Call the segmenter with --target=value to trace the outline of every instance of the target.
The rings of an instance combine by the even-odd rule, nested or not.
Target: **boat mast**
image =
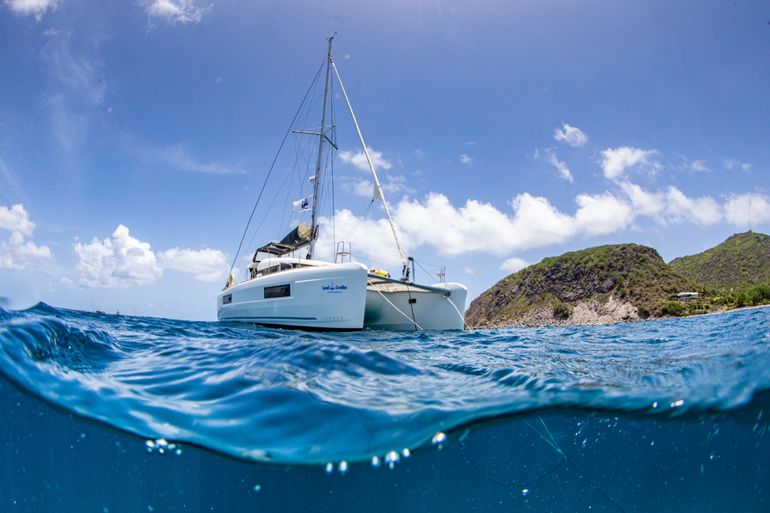
[[[315,249],[317,228],[317,212],[321,178],[321,170],[323,162],[323,153],[325,141],[327,140],[325,124],[326,120],[329,87],[330,83],[332,60],[332,44],[334,36],[332,35],[328,40],[327,61],[323,102],[321,124],[319,136],[319,145],[314,182],[311,221],[311,238],[310,249],[307,256],[308,259],[312,258]]]
[[[351,103],[347,94],[336,65],[330,55],[330,63],[333,68],[338,82],[348,107],[352,120],[365,155],[368,166],[373,178],[373,199],[378,199],[382,201],[385,213],[404,267],[404,273],[406,277],[407,262],[402,249],[388,205],[383,193],[377,174],[373,165],[369,151],[364,140]]]

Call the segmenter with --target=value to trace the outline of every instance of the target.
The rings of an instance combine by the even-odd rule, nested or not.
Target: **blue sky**
[[[449,280],[466,283],[473,298],[509,272],[548,256],[603,243],[637,242],[654,246],[666,260],[713,246],[737,231],[770,229],[770,93],[770,9],[765,2],[566,1],[530,2],[254,2],[175,0],[97,1],[51,0],[1,0],[0,15],[0,294],[18,308],[42,301],[59,306],[194,319],[215,319],[215,302],[257,192],[291,117],[323,57],[326,37],[336,31],[335,57],[378,167],[406,249],[432,273],[440,263],[447,266]],[[357,259],[397,271],[395,252],[378,204],[366,211],[370,187],[342,103],[336,102],[340,152],[335,163],[336,232],[350,234]],[[247,237],[253,246],[284,234],[299,218],[286,207],[305,192],[299,182],[282,182],[290,166],[280,161],[267,192],[274,209],[258,209],[261,230]],[[332,214],[327,194],[324,217],[328,229]],[[323,245],[332,248],[327,229]]]

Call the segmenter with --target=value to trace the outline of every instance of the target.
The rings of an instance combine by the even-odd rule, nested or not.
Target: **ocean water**
[[[490,330],[435,333],[383,333],[318,334],[237,325],[96,314],[38,305],[28,310],[0,312],[0,512],[180,512],[345,511],[769,512],[770,504],[770,308],[618,326]]]

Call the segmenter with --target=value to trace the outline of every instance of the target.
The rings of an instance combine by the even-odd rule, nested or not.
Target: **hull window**
[[[223,305],[230,304],[232,303],[232,294],[228,294],[223,296],[222,301]]]
[[[265,287],[264,292],[264,298],[266,299],[273,298],[290,297],[290,284],[286,284],[282,285],[267,287]]]

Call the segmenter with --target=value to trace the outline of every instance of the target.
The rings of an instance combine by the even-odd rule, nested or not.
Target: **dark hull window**
[[[228,304],[232,303],[232,294],[228,294],[223,296],[223,304]]]
[[[286,297],[290,296],[290,284],[282,285],[267,287],[265,287],[264,292],[264,299],[275,298]]]

